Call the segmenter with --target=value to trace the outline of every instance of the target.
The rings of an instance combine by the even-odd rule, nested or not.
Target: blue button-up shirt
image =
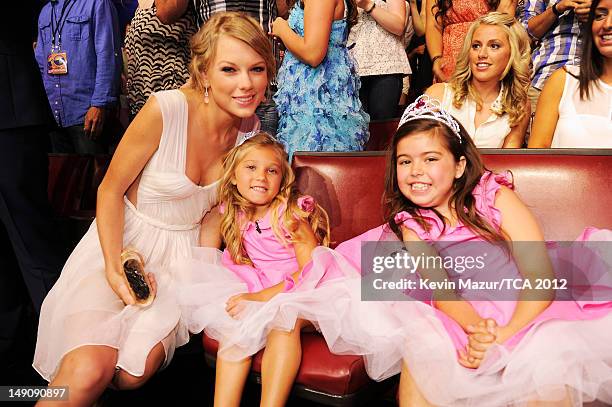
[[[105,107],[117,101],[120,67],[120,40],[116,10],[110,0],[70,0],[75,3],[67,6],[66,20],[61,31],[61,50],[67,53],[68,74],[54,75],[48,73],[47,59],[52,47],[53,38],[51,21],[52,7],[55,7],[55,20],[59,19],[64,3],[69,0],[58,0],[55,4],[49,3],[45,5],[40,14],[38,22],[38,37],[35,53],[54,117],[59,126],[66,127],[84,123],[85,114],[90,107]],[[52,24],[57,27],[57,20]]]

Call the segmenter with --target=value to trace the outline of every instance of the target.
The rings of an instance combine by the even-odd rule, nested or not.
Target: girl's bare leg
[[[214,406],[221,407],[239,407],[244,387],[251,365],[251,358],[247,358],[243,360],[235,362],[226,360],[218,356],[216,364],[216,371],[214,397]]]
[[[403,362],[400,378],[398,399],[400,407],[429,407],[433,406],[422,394],[416,383],[414,381],[407,366]]]
[[[300,365],[302,353],[300,335],[302,328],[310,324],[310,322],[304,320],[298,319],[293,331],[289,332],[274,330],[269,333],[262,361],[262,391],[261,406],[267,407],[274,406],[284,406],[288,398]]]

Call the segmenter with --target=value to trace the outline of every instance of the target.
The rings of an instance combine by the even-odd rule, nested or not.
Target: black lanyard
[[[66,0],[63,5],[59,19],[56,20],[55,13],[55,8],[56,2],[52,2],[51,19],[52,41],[52,49],[56,47],[56,43],[58,50],[61,45],[61,33],[64,25],[67,19],[69,13],[72,7],[76,2],[76,0]]]

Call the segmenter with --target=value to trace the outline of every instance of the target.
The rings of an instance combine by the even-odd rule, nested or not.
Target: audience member
[[[437,82],[446,82],[455,70],[456,59],[463,46],[467,31],[475,20],[491,11],[499,11],[514,15],[517,0],[427,0],[426,42],[428,51],[431,58],[434,77]]]
[[[359,10],[357,22],[352,28],[348,40],[348,46],[352,56],[356,59],[357,72],[361,81],[359,96],[365,111],[369,113],[371,120],[389,119],[397,116],[398,104],[402,91],[402,83],[403,77],[411,73],[410,66],[402,39],[405,33],[407,18],[406,4],[405,0],[357,0]]]
[[[545,82],[555,70],[566,65],[579,65],[581,49],[583,40],[583,33],[579,23],[586,20],[592,0],[525,0],[524,12],[522,16],[522,23],[537,44],[532,53],[532,82],[528,93],[531,104],[532,112],[535,112],[537,101]]]
[[[406,101],[400,104],[406,104],[410,103],[419,96],[431,85],[433,80],[432,67],[427,51],[425,43],[426,17],[427,12],[426,7],[425,0],[410,0],[410,13],[414,30],[414,35],[408,45],[407,52],[412,72],[410,76],[410,83]]]
[[[198,239],[201,219],[217,202],[217,180],[222,171],[222,158],[234,146],[253,134],[259,127],[254,111],[265,96],[265,91],[275,67],[268,39],[255,20],[238,13],[220,13],[208,22],[192,41],[191,83],[183,88],[155,93],[134,119],[118,147],[98,191],[96,219],[68,260],[57,283],[46,298],[42,306],[34,367],[53,386],[69,386],[71,406],[90,406],[110,383],[120,389],[132,389],[140,386],[172,358],[175,347],[187,343],[189,336],[177,302],[174,283],[181,276],[170,272],[170,266],[178,259],[189,256]],[[127,246],[141,254],[146,268],[146,276],[125,278],[122,252]],[[139,286],[140,297],[153,300],[147,305],[138,304],[132,289]]]
[[[11,16],[0,28],[0,203],[0,242],[2,253],[0,257],[0,361],[2,368],[0,382],[7,384],[9,378],[4,376],[3,372],[17,373],[14,364],[17,360],[16,349],[30,347],[29,351],[33,352],[33,341],[28,345],[23,345],[36,333],[36,316],[46,295],[59,275],[62,252],[58,247],[54,228],[51,221],[51,210],[47,198],[48,158],[48,129],[52,120],[38,68],[33,53],[32,44],[36,36],[36,16],[37,2],[33,0],[14,2],[11,8]],[[28,327],[26,333],[21,327]]]
[[[279,118],[278,138],[285,145],[290,156],[296,151],[349,151],[362,150],[369,137],[368,125],[369,117],[363,110],[358,95],[360,84],[353,61],[346,47],[349,27],[357,20],[357,8],[354,0],[336,0],[324,3],[317,0],[305,0],[302,8],[299,1],[294,0],[288,21],[279,17],[274,21],[273,32],[285,45],[287,49],[278,75],[279,87],[274,99],[278,106]]]
[[[534,122],[532,135],[529,141],[529,147],[540,148],[556,147],[575,148],[612,148],[612,0],[593,0],[584,32],[584,41],[581,58],[582,62],[581,66],[567,66],[558,70],[547,80],[539,100]]]
[[[106,152],[106,146],[101,137],[107,108],[117,101],[120,60],[120,38],[115,7],[110,0],[53,0],[42,8],[38,23],[38,39],[35,51],[36,58],[42,74],[46,91],[58,128],[50,134],[53,152],[64,153],[79,153],[94,154]]]
[[[465,128],[477,147],[496,148],[518,148],[522,147],[530,117],[527,90],[529,82],[529,66],[530,54],[529,39],[523,27],[508,13],[493,12],[479,18],[469,29],[453,75],[449,83],[437,83],[427,90],[428,94],[441,101],[442,107],[454,116]]]
[[[152,0],[140,0],[138,8],[127,33],[125,43],[125,50],[127,57],[127,93],[131,116],[134,117],[143,106],[152,92],[177,88],[185,84],[189,77],[188,65],[190,60],[189,49],[189,40],[196,31],[195,15],[187,0],[177,6],[176,2],[165,0],[157,0],[154,5]]]

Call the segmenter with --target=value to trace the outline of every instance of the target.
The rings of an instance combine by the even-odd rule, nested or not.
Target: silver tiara
[[[457,121],[445,110],[441,107],[441,103],[436,99],[430,97],[424,94],[420,96],[411,104],[406,108],[399,122],[398,128],[407,122],[418,119],[428,119],[437,121],[444,124],[452,130],[457,136],[460,143],[462,142],[460,134],[460,127]]]

